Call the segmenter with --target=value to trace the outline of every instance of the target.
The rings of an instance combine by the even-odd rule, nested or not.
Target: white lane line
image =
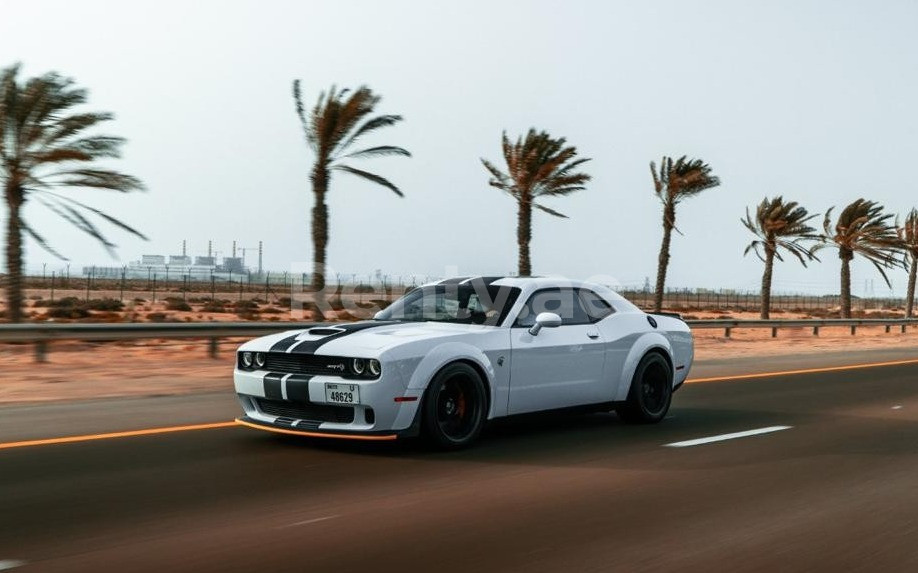
[[[291,527],[312,524],[340,517],[339,515],[330,515],[306,520],[292,523],[281,527]]]
[[[890,409],[897,410],[901,409],[904,407],[901,405],[895,405]]]
[[[16,560],[0,560],[0,571],[4,571],[23,566],[26,564],[24,561]]]
[[[734,439],[747,437],[769,433],[790,429],[793,426],[770,426],[761,428],[738,432],[718,435],[665,444],[664,447],[674,447],[679,448],[700,445]]]

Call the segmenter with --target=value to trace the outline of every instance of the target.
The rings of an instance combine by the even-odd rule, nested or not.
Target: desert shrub
[[[133,301],[136,304],[142,304],[146,302],[146,299],[142,298],[134,298]]]
[[[85,306],[90,310],[110,312],[118,312],[124,309],[124,305],[119,299],[106,298],[101,299],[93,299],[86,301]]]
[[[234,310],[238,312],[246,310],[253,310],[258,309],[259,306],[255,299],[248,300],[239,300],[234,303]]]
[[[166,305],[166,309],[172,311],[180,311],[187,312],[192,310],[192,307],[184,300],[180,298],[171,297],[167,299]]]
[[[201,310],[203,312],[216,312],[221,313],[226,312],[225,308],[222,301],[212,300],[213,301],[208,301],[202,305]]]
[[[684,315],[682,316],[683,320],[697,320],[699,319],[698,316],[692,315]]]
[[[263,314],[280,314],[285,312],[285,310],[283,310],[273,307],[266,307],[264,308],[259,311]]]
[[[286,307],[289,308],[290,306],[292,301],[291,297],[282,297],[277,300],[276,304],[282,307]]]
[[[392,301],[388,300],[378,299],[372,299],[368,302],[377,307],[381,310],[386,308],[392,304]]]
[[[65,297],[57,300],[51,301],[47,304],[48,307],[57,308],[70,308],[78,306],[82,306],[81,300],[75,297]]]
[[[328,304],[332,310],[339,311],[344,310],[344,305],[342,301],[340,296],[334,296],[336,297],[331,297],[326,300]]]
[[[370,285],[362,284],[358,284],[360,285],[355,286],[354,291],[356,293],[371,293],[375,292],[375,288]]]
[[[49,309],[46,315],[51,318],[66,319],[81,319],[91,316],[89,310],[81,306],[56,306]]]
[[[153,313],[148,313],[146,317],[148,321],[153,322],[166,322],[169,316],[165,313],[161,312],[151,312]]]

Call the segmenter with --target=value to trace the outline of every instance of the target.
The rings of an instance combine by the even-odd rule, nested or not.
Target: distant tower
[[[184,257],[187,256],[187,251],[186,249],[187,245],[187,241],[185,240],[183,240],[182,252],[182,256]]]
[[[237,246],[237,242],[234,240],[232,244],[232,258],[236,258]]]
[[[263,257],[263,245],[262,241],[259,241],[258,254],[258,272],[260,276],[263,271],[263,267],[262,263]]]
[[[211,258],[213,256],[212,253],[212,240],[209,240],[208,243],[208,249],[207,254],[208,258]]]

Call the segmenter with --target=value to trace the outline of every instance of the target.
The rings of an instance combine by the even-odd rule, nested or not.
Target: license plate
[[[359,404],[359,386],[355,384],[327,383],[325,385],[326,402],[337,404]]]

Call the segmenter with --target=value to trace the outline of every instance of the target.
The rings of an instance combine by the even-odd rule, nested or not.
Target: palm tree
[[[801,243],[821,240],[814,228],[806,224],[819,214],[808,214],[807,210],[796,202],[785,202],[780,195],[773,199],[766,198],[758,205],[755,216],[751,216],[748,207],[746,211],[746,218],[741,220],[742,224],[757,237],[745,249],[744,256],[752,250],[765,264],[761,289],[761,319],[765,320],[769,318],[770,310],[770,299],[774,259],[784,262],[780,250],[785,250],[796,257],[805,268],[808,261],[818,260],[814,252],[821,245],[817,244],[808,248]]]
[[[543,197],[563,196],[585,189],[585,184],[592,178],[584,172],[575,172],[575,168],[591,159],[587,158],[575,159],[577,152],[574,146],[565,147],[566,138],[553,139],[545,130],[538,132],[532,127],[524,137],[518,137],[515,143],[511,143],[505,131],[502,136],[502,150],[507,169],[506,174],[485,158],[480,160],[491,175],[490,185],[509,194],[518,202],[517,234],[518,250],[518,275],[531,276],[530,248],[532,207],[556,217],[568,218],[561,213],[547,207],[538,202]]]
[[[658,268],[654,304],[654,312],[661,312],[666,276],[670,255],[671,234],[674,229],[678,231],[675,225],[676,217],[676,207],[683,199],[695,196],[703,191],[720,185],[720,179],[713,175],[711,167],[699,159],[688,159],[685,155],[674,161],[671,157],[663,156],[658,171],[654,162],[649,163],[656,194],[663,206],[663,237],[658,259]]]
[[[87,135],[86,131],[114,118],[111,113],[78,111],[72,109],[87,102],[87,90],[75,87],[73,80],[51,73],[19,81],[20,65],[15,65],[0,71],[0,173],[7,210],[6,254],[8,319],[14,323],[22,320],[22,305],[23,235],[29,236],[43,248],[57,257],[62,258],[23,217],[23,209],[28,199],[33,199],[97,240],[112,254],[115,246],[102,233],[91,219],[97,217],[145,240],[141,233],[112,216],[72,198],[65,190],[72,188],[91,188],[127,192],[144,189],[141,182],[134,177],[94,165],[97,160],[118,157],[123,138],[106,135]]]
[[[884,269],[903,264],[897,256],[904,248],[898,235],[896,226],[890,220],[894,214],[883,212],[883,207],[877,203],[860,198],[843,208],[833,228],[831,223],[832,207],[826,212],[823,225],[824,229],[824,240],[834,243],[841,261],[841,318],[851,318],[850,262],[857,253],[870,261],[878,270],[889,287],[891,285]]]
[[[913,208],[906,217],[904,225],[898,228],[898,235],[904,249],[908,255],[910,261],[905,314],[906,318],[910,318],[912,314],[915,293],[916,279],[916,274],[918,274],[918,209]]]
[[[296,110],[308,145],[315,155],[311,176],[314,205],[312,212],[313,267],[312,288],[320,297],[325,286],[326,254],[328,239],[328,212],[326,200],[332,171],[348,173],[377,184],[390,190],[402,198],[402,191],[384,177],[342,163],[347,160],[396,155],[410,157],[410,153],[401,147],[391,146],[377,146],[351,151],[353,145],[361,138],[383,127],[391,126],[403,120],[401,115],[372,115],[382,98],[364,85],[355,90],[344,89],[340,91],[334,86],[327,92],[322,92],[308,116],[303,103],[299,79],[292,82]]]

